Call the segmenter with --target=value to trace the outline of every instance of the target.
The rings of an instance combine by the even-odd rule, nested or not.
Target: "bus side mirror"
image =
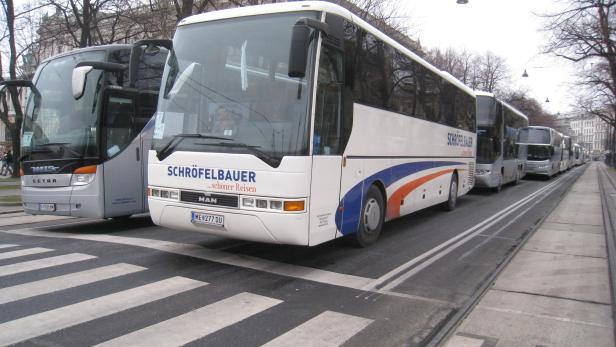
[[[87,74],[94,68],[91,66],[82,66],[73,68],[72,77],[72,94],[75,100],[77,100],[81,98],[85,90],[85,86],[87,77]]]
[[[288,76],[294,78],[305,78],[306,72],[308,49],[311,37],[311,28],[321,32],[325,35],[329,33],[329,28],[328,24],[309,18],[301,18],[293,25],[292,33],[289,57],[289,67]]]
[[[80,98],[83,94],[85,90],[85,86],[87,79],[87,74],[94,69],[99,70],[117,73],[122,73],[128,69],[128,65],[113,63],[94,61],[83,61],[76,64],[72,74],[72,92],[73,96],[76,100]],[[120,75],[120,79],[123,77]]]

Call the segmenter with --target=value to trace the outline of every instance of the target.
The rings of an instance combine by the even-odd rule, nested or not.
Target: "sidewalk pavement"
[[[445,343],[446,347],[494,347],[614,346],[614,323],[612,317],[612,299],[600,189],[598,170],[601,163],[593,162],[573,186],[570,191],[498,277],[496,281],[458,328],[454,335]]]

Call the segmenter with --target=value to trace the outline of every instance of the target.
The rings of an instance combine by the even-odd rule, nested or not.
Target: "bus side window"
[[[344,84],[343,71],[343,56],[341,52],[325,45],[322,45],[318,74],[317,95],[316,101],[313,148],[313,154],[318,155],[337,155],[341,154],[340,142],[341,138],[342,104]]]

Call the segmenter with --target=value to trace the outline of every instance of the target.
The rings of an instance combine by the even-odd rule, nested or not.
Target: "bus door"
[[[316,90],[315,113],[313,139],[313,153],[310,210],[310,234],[309,244],[314,245],[335,238],[337,229],[336,224],[336,214],[339,208],[342,162],[342,156],[345,134],[345,124],[343,108],[344,81],[343,56],[341,51],[325,44],[321,47]]]
[[[137,117],[138,99],[138,93],[134,91],[111,89],[106,89],[103,99],[102,130],[102,154],[107,160],[103,163],[104,185],[105,217],[124,216],[142,212],[144,205],[143,195],[144,187],[142,168],[142,146],[139,134],[143,126]]]

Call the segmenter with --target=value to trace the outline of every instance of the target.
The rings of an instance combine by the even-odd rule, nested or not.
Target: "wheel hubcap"
[[[366,202],[366,205],[364,211],[364,224],[366,231],[371,232],[375,230],[378,226],[381,218],[380,215],[381,213],[379,205],[376,199],[372,198]]]

